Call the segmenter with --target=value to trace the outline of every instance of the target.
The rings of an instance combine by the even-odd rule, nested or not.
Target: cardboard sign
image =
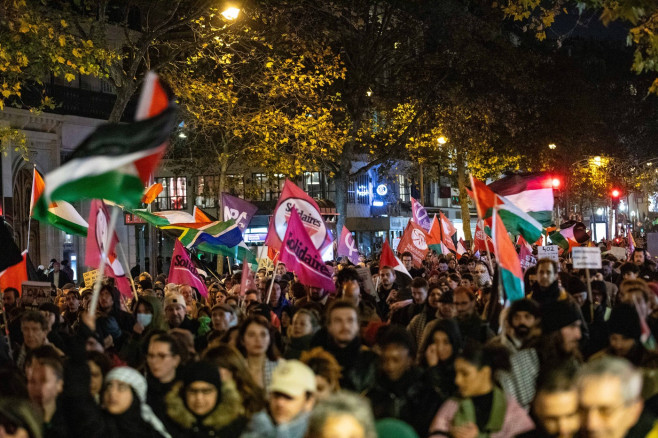
[[[601,257],[601,253],[598,247],[573,247],[572,252],[573,267],[576,269],[600,269],[602,266]]]
[[[85,287],[92,287],[94,284],[98,275],[98,269],[86,272],[83,273],[83,276]]]
[[[559,262],[559,257],[558,252],[559,248],[558,245],[549,245],[545,246],[537,246],[537,260],[543,259],[545,258],[550,259],[556,262]]]
[[[27,309],[37,309],[39,305],[47,302],[54,303],[55,297],[58,295],[56,289],[48,282],[22,281],[21,305]]]
[[[359,266],[355,268],[360,277],[362,282],[362,284],[365,290],[363,291],[374,297],[377,296],[374,283],[373,283],[371,274],[369,268]]]

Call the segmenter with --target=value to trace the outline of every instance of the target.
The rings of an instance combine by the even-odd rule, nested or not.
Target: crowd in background
[[[165,275],[140,274],[135,278],[136,298],[125,300],[110,281],[102,284],[96,314],[87,313],[93,290],[74,285],[69,274],[55,260],[45,278],[59,289],[55,301],[31,310],[22,304],[17,289],[2,290],[4,331],[0,339],[0,437],[365,437],[568,437],[580,435],[602,437],[658,437],[658,358],[654,341],[658,336],[658,289],[656,264],[639,248],[624,262],[606,254],[600,271],[575,270],[567,260],[542,259],[525,271],[525,298],[505,305],[493,254],[466,254],[458,258],[431,253],[416,267],[409,252],[399,256],[410,276],[391,266],[379,266],[377,259],[361,261],[371,278],[347,262],[335,264],[335,292],[303,284],[282,264],[255,272],[255,289],[241,290],[241,270],[219,278],[207,277],[208,297],[186,284],[169,284]]]

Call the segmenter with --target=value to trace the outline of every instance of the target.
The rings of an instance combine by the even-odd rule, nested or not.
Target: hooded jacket
[[[222,381],[220,401],[210,413],[202,417],[196,415],[189,410],[183,398],[184,387],[182,382],[177,382],[165,398],[167,417],[166,426],[173,436],[181,438],[222,437],[238,437],[247,424],[247,420],[241,397],[232,381]]]

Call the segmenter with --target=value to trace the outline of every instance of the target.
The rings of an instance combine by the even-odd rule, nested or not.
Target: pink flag
[[[92,267],[99,267],[108,231],[110,216],[106,206],[102,200],[94,199],[91,203],[88,232],[86,242],[85,265]],[[129,297],[133,296],[132,288],[123,268],[117,257],[115,247],[119,240],[115,231],[110,241],[109,248],[105,251],[107,255],[107,262],[104,274],[108,277],[115,279],[115,284],[123,296]]]
[[[412,203],[412,217],[414,222],[416,223],[427,232],[429,232],[431,225],[431,220],[426,210],[417,200],[412,197],[411,199]]]
[[[335,286],[332,276],[333,272],[324,262],[320,254],[308,234],[296,209],[293,208],[290,213],[287,229],[282,243],[280,255],[280,261],[285,264],[288,269],[296,274],[302,284],[309,286],[320,287],[328,291],[335,291]]]
[[[247,290],[255,288],[255,280],[253,271],[252,271],[249,263],[245,260],[243,260],[243,265],[241,281],[240,290],[240,296],[244,296]]]
[[[209,296],[204,281],[201,279],[196,267],[190,258],[187,252],[179,240],[175,239],[175,247],[172,256],[168,280],[169,282],[179,284],[185,284],[195,288],[205,297]]]
[[[351,232],[344,226],[343,227],[340,239],[337,250],[337,256],[345,256],[356,266],[359,262],[359,255],[357,246],[354,240]]]

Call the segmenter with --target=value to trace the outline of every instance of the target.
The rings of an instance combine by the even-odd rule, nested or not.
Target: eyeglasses
[[[197,389],[193,388],[188,388],[186,391],[188,395],[199,395],[197,394],[204,395],[211,395],[212,393],[217,391],[215,387],[211,387],[207,388],[201,388]]]
[[[627,403],[621,402],[623,403],[613,406],[593,406],[589,407],[581,406],[580,411],[582,415],[586,417],[590,415],[592,412],[596,412],[600,417],[605,418],[610,418],[614,415],[621,409],[627,406]]]
[[[147,354],[146,356],[148,360],[155,360],[153,359],[163,360],[167,358],[168,357],[173,356],[173,354],[169,354],[160,353],[156,354]]]

